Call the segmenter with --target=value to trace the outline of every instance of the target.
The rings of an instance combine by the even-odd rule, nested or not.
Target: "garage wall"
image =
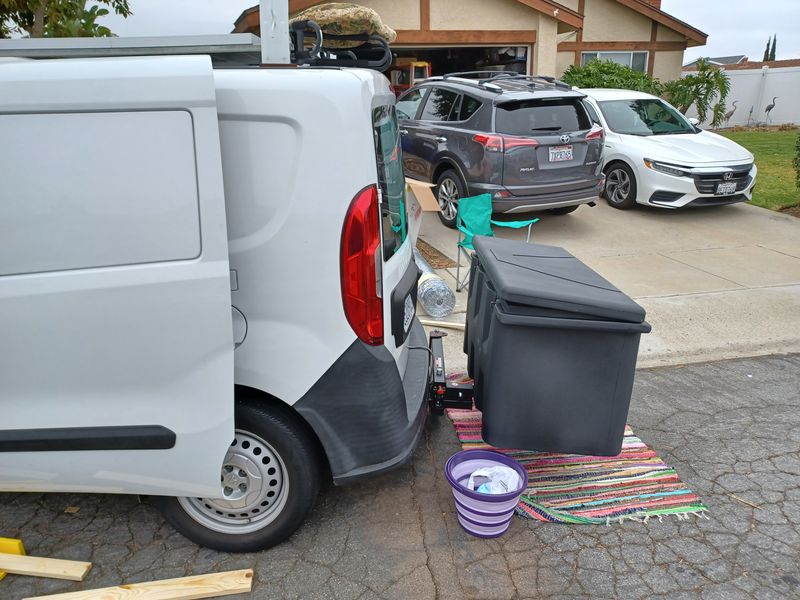
[[[432,30],[537,30],[539,23],[539,14],[533,9],[522,4],[516,0],[430,0],[430,21]],[[396,4],[406,6],[410,4],[407,0]],[[392,0],[380,0],[391,4]]]
[[[651,20],[644,16],[620,4],[614,0],[592,0],[585,3],[585,12],[583,38],[584,42],[593,41],[649,41],[651,33]]]
[[[385,23],[394,29],[408,30],[409,29],[418,29],[421,27],[420,20],[419,0],[361,0],[359,4],[374,9]]]
[[[657,51],[655,55],[653,72],[653,76],[663,81],[675,80],[681,76],[681,72],[684,53],[681,51]]]

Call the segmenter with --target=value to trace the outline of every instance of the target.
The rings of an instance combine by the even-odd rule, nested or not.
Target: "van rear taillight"
[[[380,250],[380,222],[377,186],[372,185],[359,192],[351,203],[345,218],[342,232],[340,258],[341,281],[344,312],[350,325],[360,340],[370,345],[377,346],[382,345],[384,340],[383,305],[377,287],[379,283],[376,264]]]

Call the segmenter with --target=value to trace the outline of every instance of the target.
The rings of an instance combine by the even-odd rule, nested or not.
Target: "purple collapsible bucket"
[[[518,462],[501,453],[484,450],[464,450],[450,457],[445,466],[445,476],[452,487],[459,523],[470,534],[484,538],[493,538],[502,535],[508,528],[518,502],[528,483],[527,472]],[[485,494],[469,489],[467,483],[471,474],[479,469],[494,466],[505,466],[514,469],[520,475],[521,485],[519,489],[505,494]]]

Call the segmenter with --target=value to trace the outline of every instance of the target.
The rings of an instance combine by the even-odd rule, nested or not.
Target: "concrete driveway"
[[[638,366],[645,367],[800,351],[800,219],[748,205],[669,211],[642,207],[627,211],[615,210],[602,201],[594,207],[585,206],[566,216],[543,215],[533,229],[532,242],[563,246],[645,307],[654,331],[642,338]],[[442,226],[434,214],[426,214],[420,237],[452,258],[456,257],[456,232]],[[499,236],[524,240],[526,232],[495,229]],[[466,293],[461,293],[454,320],[463,322]]]

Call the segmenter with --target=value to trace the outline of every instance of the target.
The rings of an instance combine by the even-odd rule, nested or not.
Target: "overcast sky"
[[[761,60],[767,38],[774,34],[778,36],[777,59],[800,58],[800,0],[663,0],[662,9],[710,35],[706,47],[689,48],[684,56],[687,62],[699,56],[717,56],[746,54],[753,60]],[[121,36],[229,33],[233,23],[243,10],[255,4],[258,0],[129,0],[134,14],[128,20],[112,15],[103,20],[114,32]]]

